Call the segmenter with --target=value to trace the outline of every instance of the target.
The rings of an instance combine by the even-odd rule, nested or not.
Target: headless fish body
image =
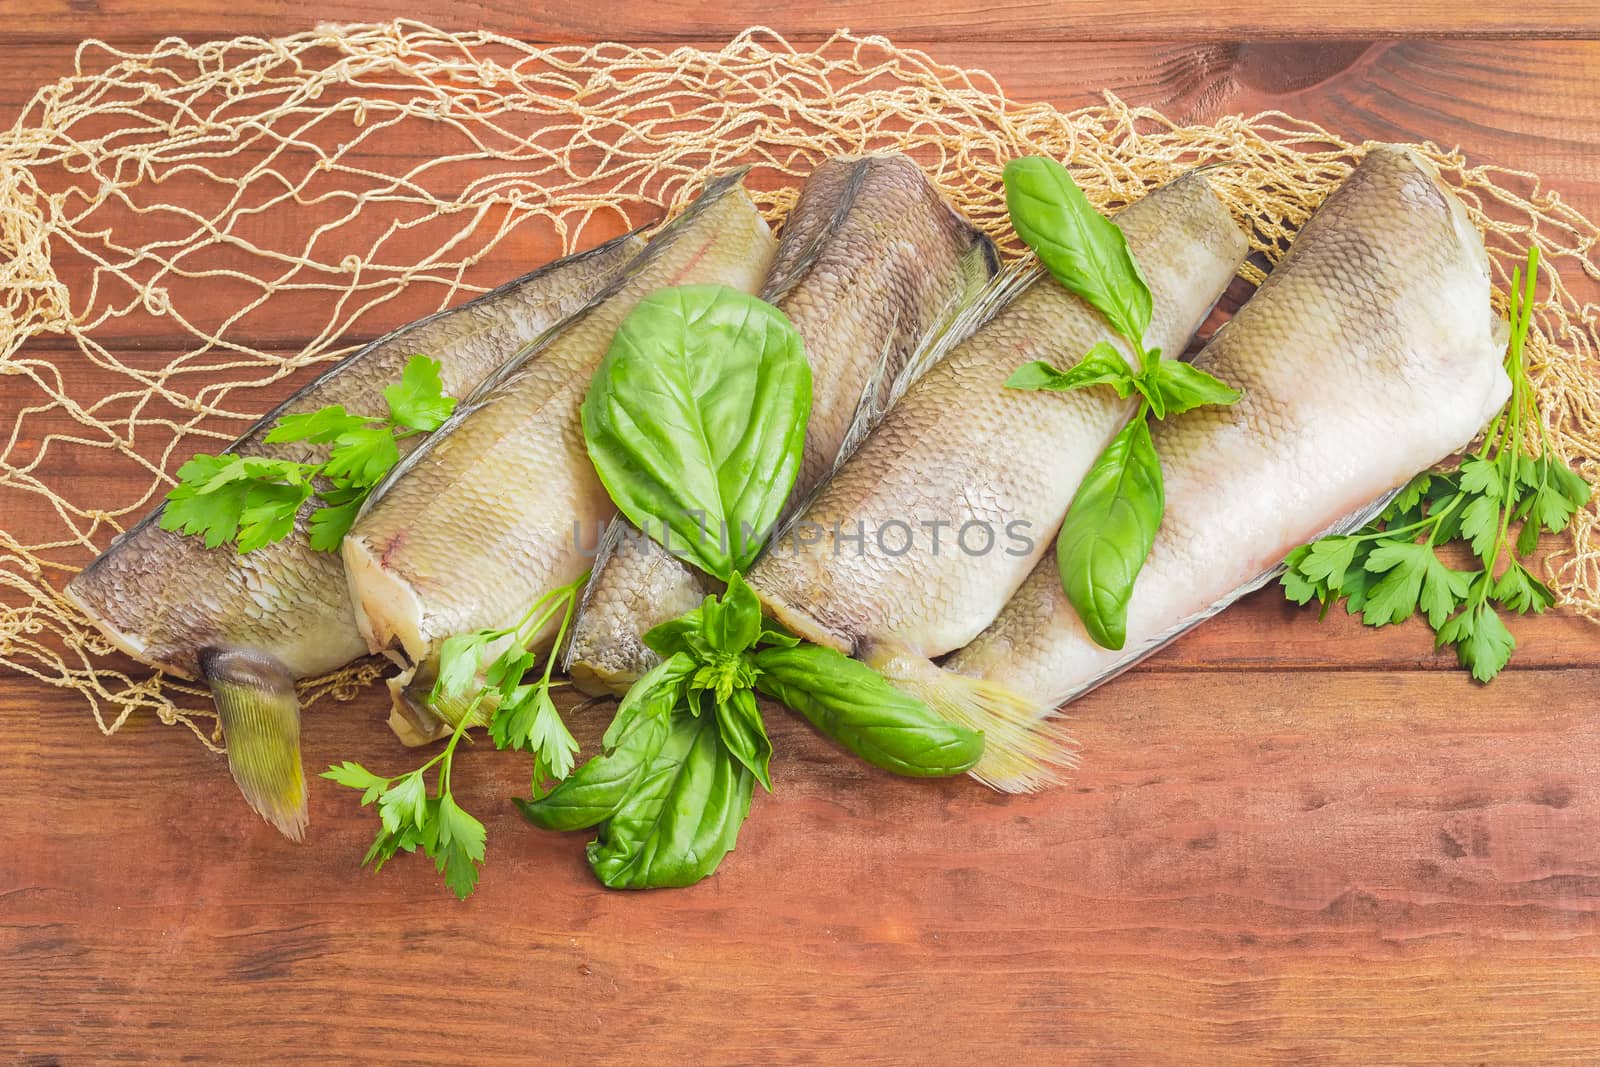
[[[1196,409],[1152,429],[1165,477],[1166,514],[1128,605],[1126,647],[1116,652],[1093,643],[1063,593],[1053,558],[1040,564],[994,624],[947,662],[948,668],[1025,694],[1040,721],[1062,703],[1094,687],[1271,577],[1290,550],[1328,531],[1358,527],[1370,519],[1373,501],[1468,443],[1505,400],[1511,386],[1501,366],[1506,334],[1490,310],[1489,266],[1484,248],[1462,206],[1421,159],[1404,148],[1377,147],[1313,217],[1260,289],[1195,359],[1195,365],[1245,391],[1235,407]],[[1035,787],[1041,779],[997,765],[988,769],[992,783],[1009,790]]]
[[[986,755],[998,752],[1033,767],[1071,761],[1055,738],[1034,736],[1026,705],[994,687],[940,672],[929,660],[966,644],[994,619],[1043,553],[1091,462],[1136,409],[1106,390],[1048,393],[1009,390],[1004,383],[1017,368],[1036,358],[1070,366],[1099,341],[1114,342],[1108,326],[1094,310],[1049,279],[1032,284],[921,377],[800,513],[793,540],[780,536],[747,579],[772,614],[803,638],[858,656],[956,722],[986,731]],[[1202,176],[1193,173],[1148,195],[1116,217],[1152,293],[1155,310],[1145,343],[1179,353],[1234,275],[1247,250],[1246,240]],[[801,547],[801,530],[822,535],[821,543]]]
[[[617,514],[586,452],[579,407],[621,321],[641,299],[662,288],[687,284],[720,284],[753,294],[767,273],[776,242],[741,184],[742,171],[714,181],[688,211],[664,228],[606,295],[548,337],[527,365],[509,368],[477,402],[465,406],[379,488],[344,542],[344,556],[360,624],[373,652],[398,648],[408,663],[422,670],[417,685],[432,677],[441,643],[454,634],[515,624],[542,594],[579,579],[591,563],[583,540]],[[426,741],[439,727],[403,689],[409,673],[396,685],[395,730],[407,742]],[[531,635],[535,647],[550,634]]]
[[[973,298],[996,269],[994,247],[943,201],[914,163],[902,156],[877,156],[853,161],[837,159],[822,162],[809,178],[784,228],[773,266],[760,295],[783,310],[801,335],[812,370],[813,398],[801,470],[791,495],[801,500],[830,473],[860,410],[864,419],[887,404],[889,392],[924,337]],[[643,642],[644,632],[697,606],[711,589],[709,578],[635,531],[612,533],[587,591],[568,649],[567,667],[576,685],[590,693],[621,693],[659,659]]]
[[[299,840],[306,822],[305,786],[299,758],[295,680],[325,673],[365,654],[339,555],[311,550],[305,524],[308,506],[290,537],[242,555],[230,545],[208,550],[201,539],[160,529],[158,509],[124,534],[68,585],[64,594],[124,652],[167,673],[208,682],[216,699],[234,777],[253,807],[288,836]],[[350,355],[257,422],[228,452],[309,462],[326,458],[326,446],[297,442],[268,444],[263,439],[280,417],[340,403],[353,413],[380,414],[386,410],[383,389],[399,380],[408,358],[419,352],[438,360],[445,391],[464,396],[530,340],[584,305],[643,247],[643,239],[630,235],[547,266],[475,300],[394,331]],[[414,437],[397,442],[403,450],[417,443]]]

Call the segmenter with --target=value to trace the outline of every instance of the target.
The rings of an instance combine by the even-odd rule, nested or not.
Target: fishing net
[[[1011,102],[989,74],[946,66],[880,38],[839,34],[817,48],[796,49],[768,30],[749,30],[718,51],[616,45],[536,47],[487,33],[446,33],[412,21],[197,44],[169,38],[145,52],[86,42],[71,73],[40,89],[0,141],[0,427],[10,426],[0,443],[0,662],[45,683],[79,692],[106,734],[140,711],[187,724],[209,746],[219,743],[203,691],[120,658],[57,594],[68,578],[164,495],[174,470],[194,451],[216,451],[276,401],[363,340],[685,204],[707,174],[748,161],[757,202],[775,219],[791,204],[801,178],[825,156],[886,150],[908,151],[976,223],[1009,246],[999,177],[1006,159],[1032,152],[1067,160],[1094,202],[1110,209],[1199,162],[1227,161],[1209,177],[1271,261],[1361,149],[1321,127],[1275,112],[1186,126],[1114,98],[1071,113]],[[1529,355],[1556,451],[1592,480],[1600,471],[1596,227],[1530,174],[1473,164],[1455,152],[1422,144],[1485,231],[1501,291],[1531,243],[1542,249],[1546,273]],[[1592,505],[1546,559],[1549,576],[1568,609],[1600,620],[1600,548]],[[364,663],[306,685],[306,699],[353,696],[380,668]]]

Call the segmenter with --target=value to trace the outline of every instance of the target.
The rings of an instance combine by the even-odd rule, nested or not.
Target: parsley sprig
[[[578,597],[589,576],[585,575],[542,596],[515,625],[450,637],[441,648],[439,673],[430,696],[430,705],[455,725],[445,748],[414,771],[386,779],[349,760],[329,768],[321,777],[363,791],[362,806],[377,803],[381,827],[363,862],[378,870],[401,850],[410,853],[422,846],[459,899],[474,890],[487,843],[485,826],[456,803],[450,790],[454,754],[471,727],[487,725],[495,749],[525,751],[533,756],[532,790],[535,797],[543,796],[548,779],[562,780],[571,772],[578,746],[550,697],[556,654],[574,615]],[[559,615],[556,637],[540,671],[539,656],[527,647]],[[437,766],[437,791],[429,796],[425,775]]]
[[[429,698],[430,705],[450,720],[468,721],[470,725],[487,725],[496,748],[527,752],[533,756],[532,789],[535,796],[543,795],[545,781],[564,779],[571,771],[579,745],[565,725],[551,697],[555,664],[589,575],[587,571],[575,581],[547,592],[512,626],[451,636],[441,646],[438,676]],[[540,655],[528,647],[559,616],[556,634],[540,670]],[[538,669],[532,682],[525,680]]]
[[[1339,599],[1368,626],[1400,623],[1420,612],[1435,633],[1435,647],[1453,646],[1460,662],[1480,683],[1490,681],[1509,661],[1517,643],[1496,608],[1518,614],[1541,613],[1553,604],[1556,596],[1523,562],[1537,547],[1540,532],[1561,532],[1592,494],[1589,484],[1553,454],[1525,363],[1525,345],[1531,325],[1538,266],[1537,247],[1529,250],[1526,270],[1514,272],[1506,314],[1512,328],[1504,365],[1512,384],[1512,395],[1486,430],[1481,445],[1453,470],[1422,473],[1405,486],[1375,522],[1352,534],[1325,537],[1290,553],[1282,582],[1287,598],[1302,605],[1317,599],[1324,615]],[[1465,543],[1476,566],[1457,570],[1441,560],[1437,551],[1453,542]]]
[[[450,789],[453,756],[471,721],[465,717],[457,725],[445,748],[415,771],[384,779],[351,760],[331,767],[320,776],[363,792],[361,805],[376,804],[382,826],[362,862],[378,870],[399,852],[414,853],[420,845],[457,897],[463,899],[475,889],[486,848],[486,830],[481,822],[457,804]],[[437,766],[437,791],[429,793],[426,774]]]
[[[1003,172],[1009,215],[1018,234],[1060,284],[1096,308],[1136,356],[1136,370],[1110,342],[1099,342],[1067,371],[1038,360],[1021,366],[1006,382],[1006,387],[1025,390],[1069,391],[1092,387],[1111,387],[1121,399],[1139,394],[1139,410],[1090,467],[1071,503],[1057,538],[1057,559],[1064,592],[1095,642],[1119,650],[1126,643],[1126,614],[1134,583],[1150,551],[1164,514],[1164,479],[1147,420],[1163,420],[1203,405],[1232,405],[1243,394],[1190,364],[1161,359],[1161,351],[1142,343],[1152,317],[1153,299],[1119,227],[1095,211],[1064,167],[1045,157],[1028,157],[1009,161]]]
[[[439,363],[421,354],[410,358],[400,380],[382,391],[390,413],[385,417],[352,414],[339,404],[280,418],[264,439],[265,443],[307,442],[330,445],[327,458],[319,463],[232,454],[197,454],[178,470],[178,484],[168,493],[160,524],[163,529],[204,537],[208,549],[233,541],[242,554],[290,536],[300,508],[314,496],[323,504],[311,513],[309,525],[310,546],[316,551],[336,551],[371,490],[399,460],[398,440],[437,429],[452,413],[457,401],[443,392]]]

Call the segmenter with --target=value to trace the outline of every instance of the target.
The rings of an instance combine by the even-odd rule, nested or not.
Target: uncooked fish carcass
[[[540,595],[578,579],[590,565],[584,540],[616,514],[587,453],[579,414],[582,401],[620,323],[640,300],[659,289],[686,284],[720,284],[753,294],[767,273],[776,243],[743,186],[741,171],[714,181],[688,210],[657,235],[606,295],[549,336],[525,365],[507,367],[480,399],[460,411],[380,487],[344,542],[344,555],[363,633],[374,652],[397,648],[423,684],[431,678],[442,641],[455,634],[516,624]],[[398,681],[393,726],[404,740],[425,741],[439,726],[403,691],[410,673]],[[528,635],[534,648],[551,634]]]
[[[811,536],[779,539],[752,569],[747,581],[775,616],[802,637],[861,657],[951,720],[986,731],[985,753],[1002,752],[1033,767],[1063,764],[1071,755],[1032,728],[1026,705],[993,685],[940,672],[929,660],[966,644],[996,616],[1045,550],[1086,470],[1136,408],[1104,389],[1051,394],[1007,389],[1009,375],[1031,359],[1073,364],[1097,342],[1117,343],[1102,316],[1048,277],[1031,285],[922,376],[804,509],[795,528]],[[1116,219],[1153,295],[1154,314],[1144,343],[1179,354],[1237,270],[1246,252],[1246,240],[1202,175],[1193,172],[1128,207]]]
[[[124,652],[157,668],[187,678],[205,678],[216,700],[234,777],[253,807],[288,836],[299,840],[306,821],[305,786],[299,758],[295,680],[327,672],[367,653],[358,630],[340,557],[311,549],[305,521],[314,504],[305,507],[291,536],[242,555],[231,544],[208,550],[201,539],[160,529],[159,508],[125,533],[68,585],[64,594]],[[538,335],[588,302],[644,244],[641,237],[630,235],[550,264],[481,297],[387,334],[349,356],[268,413],[226,451],[306,462],[324,460],[328,446],[304,442],[266,443],[264,438],[281,417],[338,403],[361,415],[385,412],[383,389],[399,380],[408,358],[420,352],[438,361],[444,390],[463,396]],[[397,442],[405,450],[417,441],[412,438]]]
[[[1193,361],[1245,394],[1236,406],[1199,408],[1152,428],[1165,479],[1165,516],[1128,604],[1126,645],[1120,652],[1102,648],[1089,637],[1064,594],[1053,558],[1042,562],[992,626],[947,662],[947,667],[1029,697],[1041,725],[1060,704],[1091,689],[1274,575],[1287,552],[1324,533],[1356,528],[1371,519],[1372,502],[1467,443],[1505,401],[1511,386],[1502,367],[1506,330],[1490,309],[1489,265],[1483,244],[1457,197],[1442,187],[1432,167],[1407,148],[1377,146],[1307,224],[1261,288]],[[974,771],[1005,790],[1033,788],[1046,780],[1022,766],[987,760]]]

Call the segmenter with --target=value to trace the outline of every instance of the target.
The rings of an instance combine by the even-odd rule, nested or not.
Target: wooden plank
[[[725,37],[775,21],[791,39],[825,37],[840,26],[922,40],[1039,40],[1062,41],[1182,38],[1228,39],[1276,36],[1340,38],[1419,35],[1484,36],[1582,36],[1600,29],[1600,15],[1587,0],[1541,0],[1519,4],[1458,4],[1445,0],[1422,0],[1402,5],[1366,0],[1330,5],[1307,3],[1259,4],[1236,0],[1209,0],[1195,5],[1178,0],[1133,0],[1112,10],[1094,0],[1016,0],[999,7],[966,0],[943,0],[939,4],[886,6],[865,0],[835,0],[825,5],[796,5],[778,12],[757,0],[641,0],[628,4],[511,3],[507,0],[440,0],[425,11],[426,20],[437,26],[469,26],[527,39],[550,42]],[[394,17],[394,8],[369,0],[346,0],[318,6],[313,14],[291,0],[244,0],[230,5],[203,0],[176,0],[153,9],[134,0],[42,0],[13,15],[7,29],[14,36],[41,39],[153,40],[166,35],[195,37],[293,33],[308,29],[314,20],[331,22],[384,21]]]
[[[1417,674],[1271,672],[1206,677],[1136,674],[1078,704],[1074,718],[1085,766],[1071,786],[1034,797],[999,797],[969,782],[897,781],[843,757],[791,717],[771,708],[777,792],[758,798],[737,850],[716,877],[690,890],[620,896],[598,889],[580,859],[583,838],[525,829],[502,798],[523,789],[520,762],[477,748],[462,758],[460,799],[490,826],[490,858],[479,893],[464,905],[447,898],[427,864],[405,860],[373,877],[354,868],[374,822],[345,790],[315,782],[311,843],[290,846],[242,808],[220,760],[200,752],[185,732],[136,723],[103,741],[73,701],[34,689],[3,691],[5,794],[14,856],[0,872],[0,1026],[21,1055],[94,1048],[126,1057],[230,1058],[244,1039],[265,1058],[314,1047],[330,1058],[513,1061],[536,1049],[603,1062],[646,1047],[658,1058],[933,1060],[1165,1060],[1178,1048],[1197,1060],[1553,1062],[1600,1046],[1593,999],[1600,991],[1600,671],[1513,674],[1485,690]],[[415,761],[387,736],[371,696],[351,706],[319,705],[304,732],[311,767],[348,757],[396,771]],[[600,724],[579,715],[586,745]]]
[[[1107,90],[1132,103],[1157,107],[1179,122],[1207,122],[1224,115],[1280,108],[1351,138],[1428,138],[1447,146],[1460,145],[1479,161],[1532,171],[1552,181],[1597,182],[1581,150],[1600,136],[1600,116],[1586,106],[1589,80],[1600,62],[1600,40],[1438,40],[1318,42],[1165,42],[1148,39],[1112,42],[1022,40],[997,43],[969,39],[945,41],[906,38],[904,47],[926,51],[936,62],[991,71],[1011,99],[1069,109],[1096,103]],[[37,89],[73,72],[77,41],[8,44],[9,61],[0,72],[0,126],[10,126]],[[414,164],[426,156],[375,152],[354,160],[392,163],[403,158]],[[86,70],[98,70],[108,62],[103,52],[90,48],[83,59]],[[716,39],[704,36],[687,43],[716,48]],[[654,40],[646,43],[666,49],[673,42]]]
[[[1407,42],[1367,45],[1129,43],[1056,45],[1034,41],[1015,45],[920,42],[942,62],[1008,72],[1000,82],[1017,101],[1043,101],[1064,109],[1094,103],[1107,88],[1133,103],[1156,106],[1180,122],[1208,122],[1228,114],[1281,108],[1352,139],[1428,139],[1464,150],[1472,161],[1530,171],[1592,218],[1600,218],[1600,176],[1587,161],[1585,146],[1600,141],[1600,114],[1587,104],[1585,73],[1600,68],[1600,42]],[[560,236],[545,223],[525,224],[499,243],[491,243],[502,213],[492,209],[475,229],[474,264],[461,276],[471,284],[490,286],[560,252]],[[296,293],[298,314],[286,317],[277,304],[234,322],[228,335],[247,342],[291,346],[308,341],[303,323],[322,323],[332,314],[334,296],[325,292]],[[36,85],[72,68],[71,47],[57,44],[18,48],[19,61],[0,70],[0,124],[19,114]],[[410,294],[390,288],[371,291],[352,338],[369,337],[441,305],[455,272],[433,271],[438,283],[418,284]],[[255,285],[222,276],[199,283],[170,280],[169,285],[194,323],[214,329],[262,291]],[[251,221],[248,235],[269,249],[298,249],[316,227],[347,207],[336,203],[315,210],[272,211]],[[178,335],[172,320],[138,309],[103,326],[100,335],[108,346],[172,345]],[[451,220],[439,226],[402,229],[383,243],[382,261],[415,264],[436,253]],[[351,165],[406,171],[429,158],[418,146],[384,141],[350,151]],[[478,163],[442,168],[428,180],[438,196],[449,197],[496,172],[494,164]],[[323,239],[322,258],[339,259],[329,247],[366,249],[395,218],[375,213],[372,220]],[[133,219],[111,210],[101,223],[114,226],[124,243],[141,244],[172,229],[157,215]],[[96,279],[87,261],[63,247],[54,268],[73,293],[86,294]],[[262,269],[243,254],[224,249],[185,259],[187,269]],[[193,196],[214,197],[216,188],[180,176],[160,191],[168,201],[183,203],[185,180]],[[580,244],[594,243],[622,230],[622,219],[599,218],[584,233]],[[132,291],[113,278],[100,279],[108,298],[126,302]],[[330,152],[342,134],[325,130]],[[1515,116],[1515,121],[1485,121],[1485,115]]]
[[[1486,688],[1438,667],[1418,626],[1377,633],[1291,611],[1266,590],[1072,709],[1086,767],[1069,787],[1032,798],[998,798],[968,783],[899,782],[847,760],[783,712],[771,709],[778,793],[759,798],[738,850],[718,876],[690,890],[617,897],[597,888],[580,859],[584,835],[545,835],[524,828],[503,800],[524,788],[520,763],[477,747],[463,760],[462,801],[490,824],[490,864],[477,897],[456,905],[422,862],[406,861],[373,878],[354,869],[373,820],[331,784],[314,783],[312,844],[291,847],[242,808],[221,762],[187,734],[143,718],[105,741],[77,698],[8,674],[0,685],[0,813],[10,834],[0,887],[0,1048],[19,1061],[339,1058],[409,1062],[654,1059],[1050,1062],[1591,1062],[1600,1044],[1594,1004],[1600,993],[1600,701],[1594,629],[1569,619],[1525,620],[1519,669]],[[789,14],[795,28],[868,23],[923,42],[941,61],[991,67],[1013,96],[1075,107],[1106,87],[1191,121],[1278,106],[1352,137],[1435,138],[1480,160],[1537,171],[1595,217],[1600,199],[1590,148],[1600,137],[1590,96],[1597,45],[1506,41],[1282,44],[1054,43],[1060,35],[1207,38],[1234,18],[1254,20],[1250,32],[1382,36],[1433,19],[1481,34],[1593,23],[1593,10],[1447,10],[1443,4],[1342,8],[1145,5],[1088,27],[1084,4],[864,13],[854,1]],[[146,43],[175,26],[196,40],[219,28],[304,25],[303,10],[257,0],[227,9],[190,0],[135,17],[127,0],[105,0],[98,23],[44,6],[7,26],[59,40],[117,32]],[[462,25],[659,25],[715,38],[748,11],[683,3],[594,9],[563,17],[500,6],[429,16]],[[377,693],[348,705],[318,704],[306,719],[308,765],[353,757],[395,771],[415,760],[388,737]],[[32,86],[65,71],[69,52],[54,46],[20,52],[10,37],[0,75],[0,126]],[[160,361],[160,330],[123,340]],[[387,17],[361,6],[336,5],[319,17]],[[585,714],[577,730],[591,748],[604,716]],[[116,478],[110,463],[84,465],[83,479]],[[102,384],[74,363],[75,390]],[[374,311],[403,315],[410,295]],[[288,329],[249,335],[294,342]],[[10,500],[1,527],[19,528]]]

